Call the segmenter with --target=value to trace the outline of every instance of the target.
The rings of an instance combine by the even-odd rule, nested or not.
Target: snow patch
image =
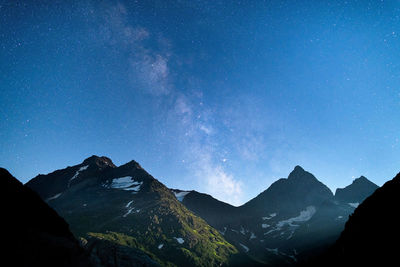
[[[244,249],[246,253],[250,250],[248,247],[241,243],[238,244]]]
[[[158,244],[158,249],[162,249],[164,245],[165,244],[160,244],[159,246]]]
[[[62,193],[59,193],[47,199],[46,201],[48,201],[58,198],[60,196],[61,196]]]
[[[249,239],[249,240],[257,238],[256,237],[256,235],[252,232],[251,231],[251,235]]]
[[[177,238],[178,237],[174,237],[174,239],[177,239],[176,240],[179,244],[183,244],[184,243],[184,239],[180,237]]]
[[[133,203],[133,199],[132,201],[128,202],[125,207],[127,208]]]
[[[89,165],[85,165],[85,166],[80,167],[75,173],[73,177],[69,180],[68,185],[68,187],[70,187],[71,181],[75,179],[79,176],[80,172],[84,171],[85,170],[89,167]]]
[[[135,208],[129,208],[127,212],[123,215],[123,217],[127,217],[130,213],[131,214],[134,209]]]
[[[276,213],[272,213],[270,214],[269,215],[269,216],[262,217],[263,220],[269,220],[276,216],[278,214]]]
[[[189,193],[191,192],[189,191],[185,191],[177,192],[173,191],[174,194],[178,201],[182,202],[185,196]]]
[[[354,208],[357,208],[359,205],[359,203],[349,203],[347,204]]]
[[[284,228],[288,230],[290,233],[287,239],[293,238],[292,237],[296,228],[300,226],[299,224],[293,224],[296,223],[305,222],[311,219],[314,214],[315,214],[316,210],[317,209],[313,206],[308,206],[305,210],[301,211],[299,216],[280,221],[276,224],[274,228],[263,234],[266,235],[277,231],[281,231]],[[282,231],[279,235],[283,235],[287,232],[286,231]]]
[[[271,225],[265,224],[260,225],[263,227],[261,228],[267,228]]]
[[[127,177],[122,177],[113,179],[111,183],[110,187],[116,189],[120,189],[128,191],[133,191],[138,192],[143,182],[134,181],[132,176],[125,176]]]
[[[136,194],[140,189],[142,184],[142,181],[139,185],[132,187],[126,188],[123,190],[130,191],[135,191]]]
[[[278,222],[277,226],[281,228],[286,225],[295,226],[300,226],[298,225],[293,225],[294,222],[304,222],[310,220],[315,213],[316,212],[316,208],[313,206],[308,206],[306,209],[306,210],[301,211],[299,216],[291,218]]]

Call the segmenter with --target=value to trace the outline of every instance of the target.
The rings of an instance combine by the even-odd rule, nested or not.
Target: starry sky
[[[117,166],[134,159],[156,178],[171,188],[198,190],[235,205],[241,205],[264,190],[277,179],[288,175],[295,165],[300,165],[312,173],[332,190],[350,184],[353,179],[363,175],[379,185],[392,178],[400,169],[400,1],[394,1],[197,1],[151,1],[0,1],[0,166],[5,167],[23,183],[39,174],[78,164],[93,154],[109,156]]]

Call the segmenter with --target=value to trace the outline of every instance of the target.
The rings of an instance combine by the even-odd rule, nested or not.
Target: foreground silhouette
[[[340,237],[331,249],[322,255],[316,260],[306,264],[313,266],[395,266],[398,261],[398,256],[400,232],[398,221],[398,216],[400,200],[400,172],[395,178],[385,183],[382,187],[378,189],[360,205],[350,217],[345,226],[345,228]]]

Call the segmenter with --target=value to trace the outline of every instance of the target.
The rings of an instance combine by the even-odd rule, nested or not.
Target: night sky
[[[168,187],[206,192],[221,200],[238,205],[254,197],[279,178],[286,177],[295,165],[301,165],[333,190],[350,184],[353,179],[363,175],[379,185],[392,178],[400,169],[400,1],[178,1],[84,1],[0,1],[0,164],[24,183],[38,174],[78,164],[91,155],[109,156],[117,166],[133,159]]]

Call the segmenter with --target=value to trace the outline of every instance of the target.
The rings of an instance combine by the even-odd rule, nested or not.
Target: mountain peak
[[[100,157],[96,155],[92,155],[92,156],[84,160],[82,164],[87,165],[96,165],[100,167],[104,167],[107,166],[115,168],[116,167],[110,158],[103,156]]]
[[[300,165],[296,165],[293,171],[300,172],[305,172],[305,171]]]
[[[352,183],[372,183],[371,181],[364,176],[360,176],[359,178],[354,179]]]
[[[127,167],[132,168],[139,169],[143,169],[139,163],[134,160],[132,160],[130,161],[120,167],[122,167],[129,168]]]
[[[301,166],[297,165],[289,175],[288,178],[288,180],[294,180],[306,178],[311,178],[317,180],[312,174],[304,170]]]
[[[339,188],[337,189],[335,194],[335,198],[342,201],[353,202],[361,202],[367,197],[373,193],[378,187],[378,186],[363,176],[360,176],[360,177],[356,179],[349,185],[344,188]]]

